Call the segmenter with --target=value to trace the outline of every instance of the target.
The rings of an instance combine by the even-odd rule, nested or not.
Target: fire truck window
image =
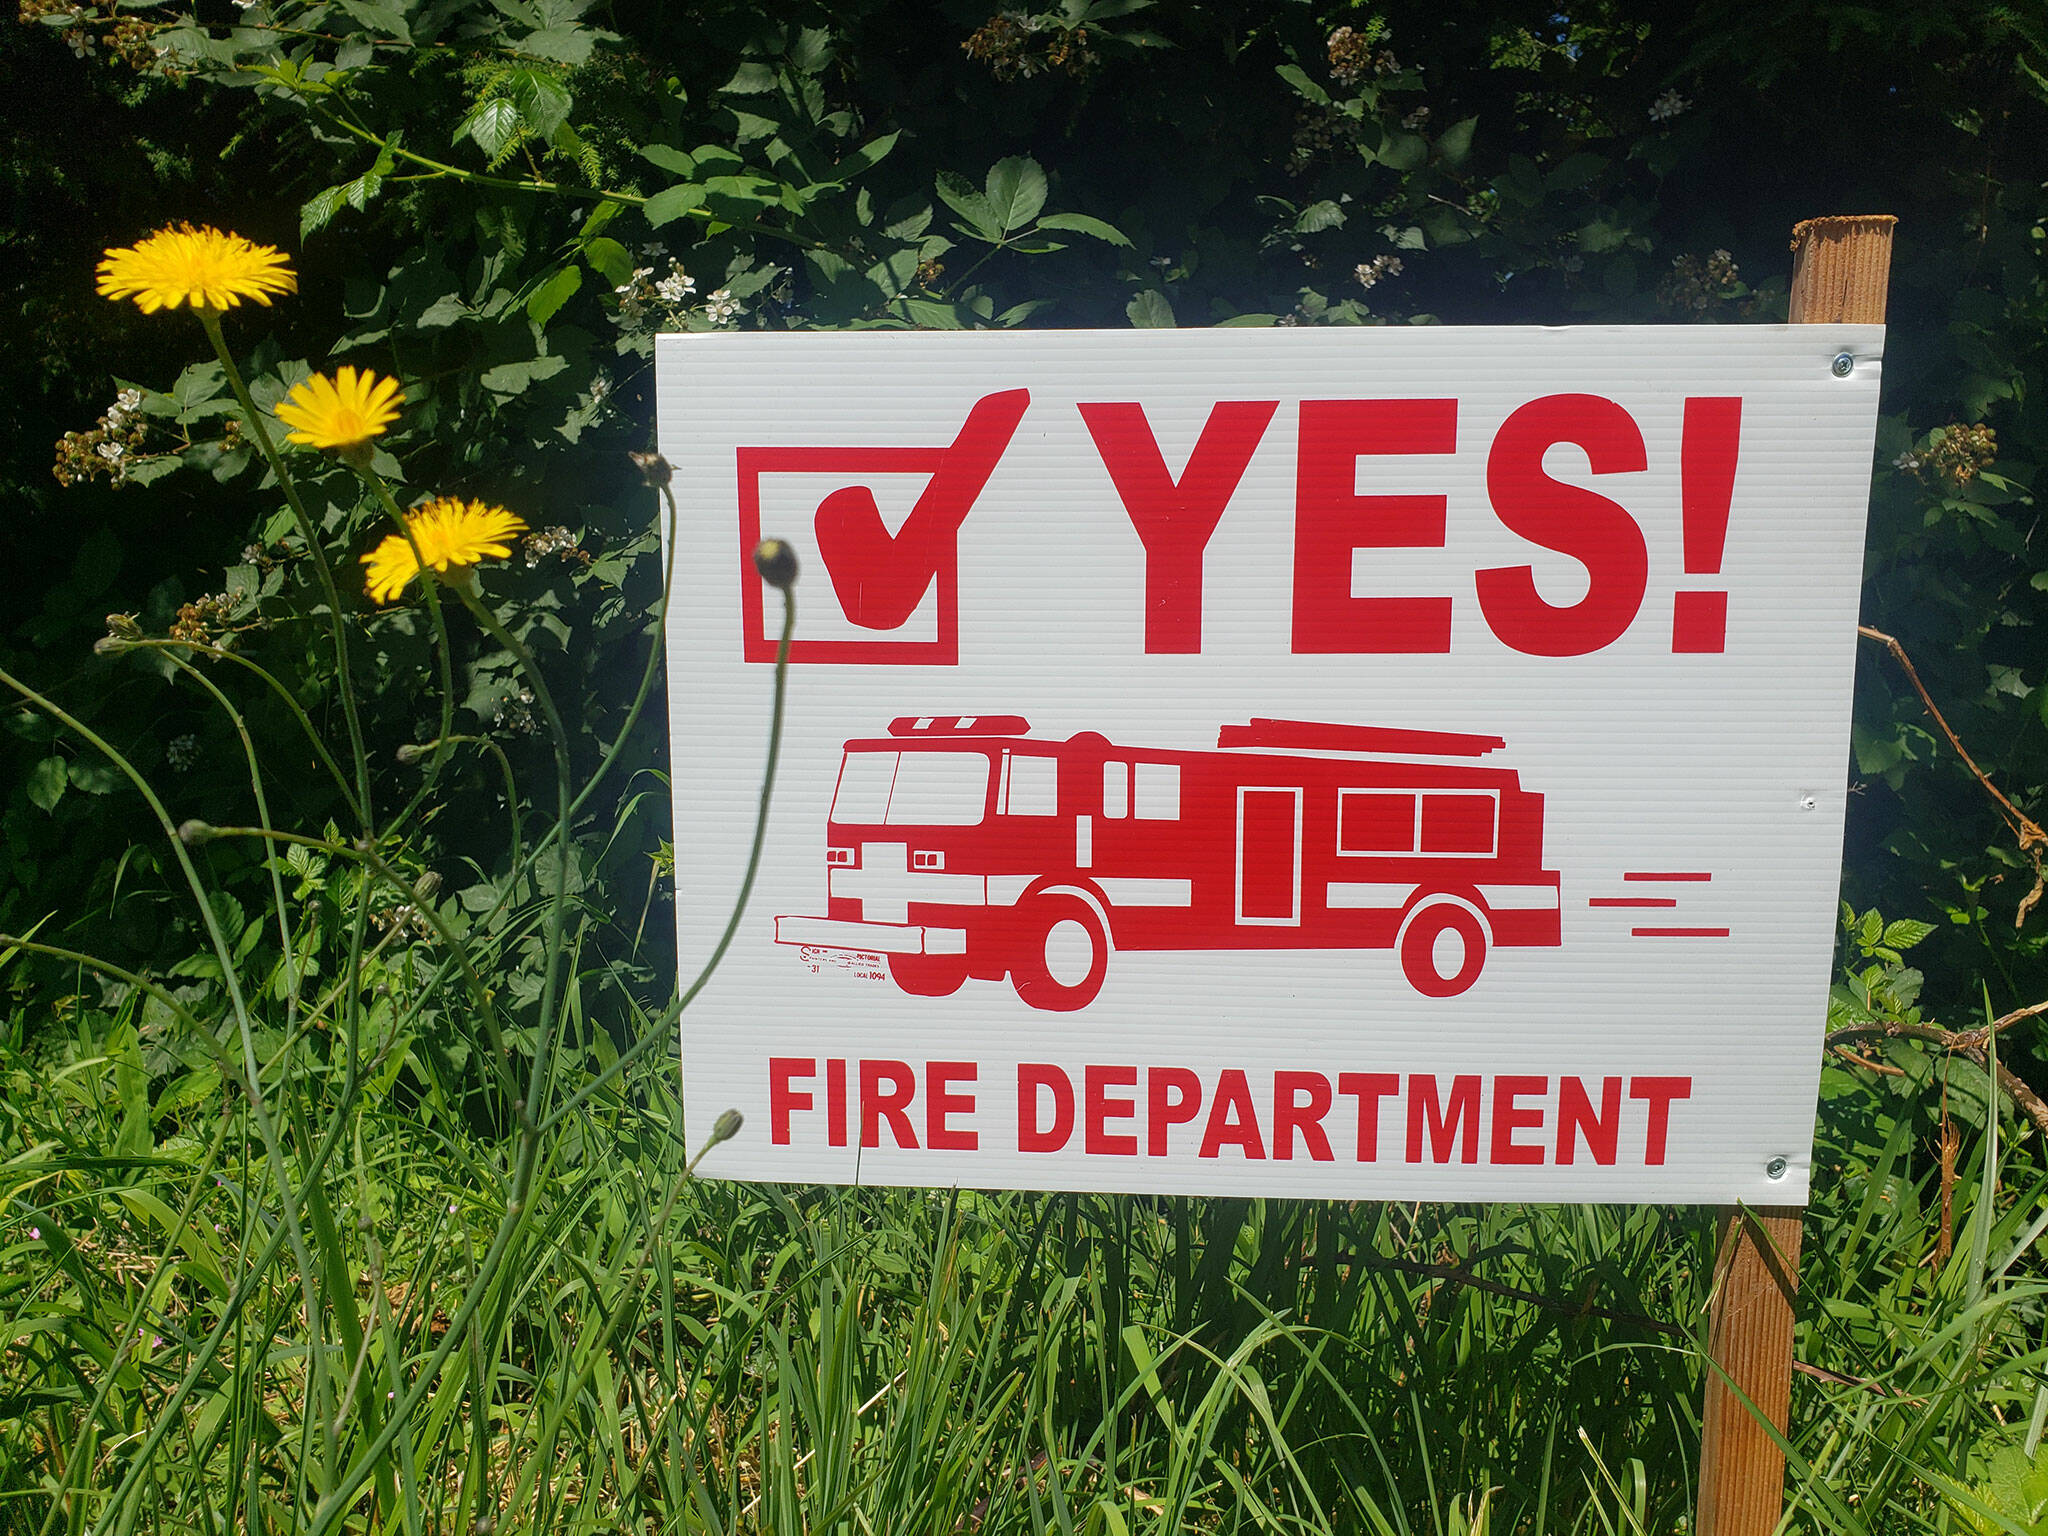
[[[1130,764],[1108,760],[1103,767],[1102,815],[1106,819],[1119,819],[1127,817],[1129,812]]]
[[[844,759],[831,815],[833,822],[878,825],[884,823],[897,768],[898,754],[893,752],[850,752]]]
[[[1135,814],[1139,819],[1176,820],[1180,818],[1181,772],[1178,764],[1136,763],[1135,768]]]
[[[1496,800],[1489,794],[1426,794],[1422,800],[1421,847],[1423,852],[1485,854],[1493,851]]]
[[[1416,848],[1416,796],[1409,794],[1346,792],[1340,794],[1338,847],[1341,853],[1410,853]]]
[[[1008,778],[1007,813],[1013,815],[1049,816],[1057,814],[1057,760],[1050,756],[1019,753],[1011,757]]]
[[[974,825],[984,820],[991,766],[989,757],[979,752],[933,751],[902,753],[886,818],[890,825]]]

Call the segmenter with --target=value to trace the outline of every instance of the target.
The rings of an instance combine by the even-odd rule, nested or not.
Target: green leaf
[[[632,257],[624,245],[608,237],[599,237],[586,242],[583,251],[584,258],[593,269],[615,286],[630,282],[634,268]]]
[[[406,20],[397,8],[371,3],[367,0],[336,0],[341,10],[359,23],[377,33],[410,45],[412,38]]]
[[[119,772],[109,761],[96,757],[72,760],[67,771],[68,782],[74,787],[87,794],[104,795],[111,792],[122,781]]]
[[[876,138],[857,148],[841,159],[835,169],[840,178],[847,179],[876,165],[891,152],[900,137],[900,132],[892,132]]]
[[[300,216],[302,242],[329,222],[344,204],[347,184],[339,184],[327,188],[308,199],[301,205]]]
[[[1299,93],[1313,104],[1327,106],[1332,102],[1328,91],[1310,77],[1297,65],[1290,63],[1277,66],[1276,73]]]
[[[534,383],[553,376],[567,366],[567,359],[560,356],[544,356],[518,362],[499,365],[484,372],[480,380],[483,387],[491,392],[506,395],[516,395]]]
[[[572,94],[560,80],[538,69],[518,69],[510,77],[510,96],[525,127],[538,138],[549,138],[567,118],[573,104]]]
[[[658,167],[688,179],[696,176],[698,167],[696,159],[689,153],[671,145],[656,143],[641,146],[640,153],[643,158]]]
[[[969,231],[992,243],[1002,239],[1003,227],[983,195],[961,176],[949,171],[940,171],[935,179],[935,188],[939,197],[966,221]]]
[[[1456,122],[1437,138],[1435,147],[1437,154],[1445,163],[1454,167],[1462,165],[1469,155],[1478,119],[1474,116]]]
[[[748,95],[766,93],[775,90],[777,82],[776,71],[769,65],[758,60],[741,63],[733,74],[719,89],[720,93]]]
[[[45,812],[52,812],[64,793],[68,783],[67,762],[62,756],[52,755],[41,760],[28,776],[27,791],[30,801]]]
[[[1041,230],[1065,231],[1084,235],[1124,248],[1132,248],[1132,243],[1122,232],[1106,222],[1088,215],[1073,213],[1057,213],[1040,217],[1037,227]]]
[[[667,188],[648,199],[642,210],[650,228],[659,228],[691,210],[705,206],[707,187],[684,183]]]
[[[1005,234],[1031,223],[1043,209],[1047,194],[1047,180],[1043,170],[1036,161],[1026,157],[1006,157],[990,169],[985,184],[984,194],[992,216]]]
[[[521,122],[519,108],[510,100],[495,97],[477,103],[458,125],[452,139],[457,142],[466,137],[473,141],[487,158],[495,160],[520,130]]]
[[[528,299],[526,309],[528,316],[537,324],[545,325],[580,289],[583,279],[583,267],[570,265],[558,270],[536,289]]]
[[[1428,157],[1428,143],[1420,135],[1401,130],[1389,131],[1377,151],[1368,156],[1391,169],[1403,172],[1411,172],[1422,168]]]
[[[1922,942],[1935,931],[1934,925],[1917,920],[1899,919],[1891,922],[1883,929],[1882,942],[1886,947],[1901,951],[1909,949]]]
[[[1333,228],[1341,227],[1345,222],[1346,216],[1341,206],[1333,200],[1323,200],[1305,207],[1296,218],[1293,227],[1297,233],[1317,233]]]
[[[1138,294],[1126,307],[1126,313],[1135,328],[1172,328],[1178,324],[1165,294],[1155,289],[1148,289]]]
[[[545,27],[528,35],[515,45],[517,52],[549,59],[574,67],[587,63],[599,35],[588,29],[572,25]]]

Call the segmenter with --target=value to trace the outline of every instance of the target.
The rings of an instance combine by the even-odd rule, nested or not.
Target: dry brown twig
[[[1959,758],[1992,799],[2015,836],[2020,851],[2030,858],[2036,878],[2032,887],[2019,904],[2015,914],[2015,928],[2020,927],[2048,888],[2048,870],[2044,870],[2043,856],[2048,850],[2048,834],[1997,788],[1970,755],[1929,694],[1903,645],[1894,637],[1867,625],[1858,625],[1859,635],[1883,644],[1900,665],[1925,708]]]
[[[2048,1015],[2048,1000],[2010,1012],[1975,1030],[1953,1031],[1936,1026],[1888,1019],[1847,1026],[1829,1032],[1825,1041],[1827,1048],[1841,1050],[1852,1040],[1899,1039],[1919,1041],[1962,1056],[1989,1072],[1992,1037],[2026,1020]],[[2004,1091],[2044,1136],[2048,1138],[2048,1104],[2024,1081],[2000,1062],[1997,1066],[1997,1080]]]

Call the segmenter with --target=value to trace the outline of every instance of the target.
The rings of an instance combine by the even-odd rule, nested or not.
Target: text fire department
[[[1221,1069],[1206,1073],[1184,1066],[1088,1065],[1075,1072],[1051,1063],[1021,1063],[985,1084],[979,1062],[770,1057],[767,1082],[772,1144],[822,1140],[828,1146],[947,1151],[981,1150],[980,1114],[998,1094],[1014,1107],[1015,1150],[1026,1153],[1082,1152],[1090,1156],[1253,1160],[1430,1164],[1659,1166],[1665,1163],[1673,1118],[1692,1097],[1692,1078],[1684,1076],[1562,1076]]]

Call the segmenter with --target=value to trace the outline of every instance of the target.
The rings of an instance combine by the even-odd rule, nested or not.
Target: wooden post
[[[1762,1207],[1722,1213],[1707,1348],[1718,1369],[1706,1382],[1698,1502],[1699,1536],[1772,1536],[1783,1508],[1784,1455],[1756,1413],[1762,1413],[1782,1433],[1788,1421],[1793,1358],[1793,1310],[1802,1235],[1800,1207]],[[1893,216],[1826,217],[1800,223],[1793,232],[1794,270],[1788,317],[1795,324],[1881,324],[1885,317]],[[1755,1413],[1729,1389],[1730,1381],[1755,1406]]]

